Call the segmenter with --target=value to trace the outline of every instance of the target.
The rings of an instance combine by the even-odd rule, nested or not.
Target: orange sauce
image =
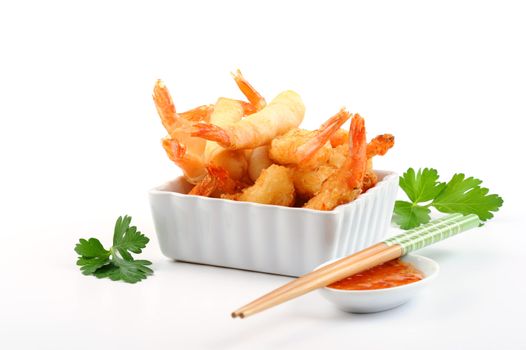
[[[415,282],[424,278],[423,273],[410,264],[403,262],[399,259],[395,259],[385,263],[333,283],[327,286],[331,288],[349,290],[367,290],[389,288],[403,285]]]

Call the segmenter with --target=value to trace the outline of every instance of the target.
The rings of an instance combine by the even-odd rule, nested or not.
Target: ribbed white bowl
[[[165,256],[177,260],[293,276],[298,276],[308,272],[325,261],[351,254],[383,239],[388,231],[398,187],[398,176],[393,172],[377,171],[380,180],[377,185],[352,202],[338,207],[332,211],[318,211],[300,208],[292,208],[186,195],[190,188],[183,178],[178,178],[149,192],[153,218],[161,250]]]

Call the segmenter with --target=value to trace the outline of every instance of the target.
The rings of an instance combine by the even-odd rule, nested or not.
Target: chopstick
[[[232,317],[244,318],[307,293],[318,288],[324,287],[332,283],[404,255],[408,253],[452,236],[469,229],[479,226],[480,222],[479,217],[473,214],[465,216],[458,214],[452,214],[440,219],[434,220],[417,228],[388,239],[347,257],[338,260],[317,270],[308,273],[261,297],[233,312]]]
[[[398,245],[390,247],[383,243],[381,243],[374,254],[364,257],[355,254],[330,264],[324,267],[325,269],[316,270],[285,285],[283,292],[272,295],[272,292],[261,298],[259,302],[249,306],[250,304],[233,313],[233,317],[237,317],[244,318],[309,292],[313,290],[324,286],[388,261],[396,258],[401,255],[401,249]]]
[[[386,249],[386,245],[381,242],[352,255],[316,270],[280,287],[269,293],[257,299],[230,314],[233,318],[238,317],[242,318],[246,316],[245,313],[248,309],[252,308],[259,304],[264,303],[269,299],[273,299],[290,290],[307,284],[316,279],[319,274],[333,271],[343,264],[350,264],[358,262],[362,259],[369,257]]]

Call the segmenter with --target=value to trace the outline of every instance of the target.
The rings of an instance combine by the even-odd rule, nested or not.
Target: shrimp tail
[[[196,123],[193,127],[193,131],[191,132],[191,136],[194,136],[217,142],[223,147],[228,148],[231,144],[231,139],[229,135],[226,130],[220,127],[213,124],[200,122],[201,123]]]
[[[192,195],[196,195],[210,197],[220,186],[220,182],[225,182],[228,177],[228,173],[225,169],[211,165],[207,166],[207,175],[203,179],[203,180],[196,185],[192,189],[188,194]]]
[[[204,105],[192,109],[182,113],[180,113],[180,117],[181,117],[189,121],[208,121],[209,118],[214,108],[214,105]]]
[[[207,170],[210,175],[215,178],[222,181],[226,181],[229,177],[229,174],[227,170],[221,167],[216,166],[212,165],[208,165],[210,166],[207,166]]]
[[[207,175],[197,184],[196,184],[188,194],[191,195],[195,195],[209,197],[215,190],[217,186],[217,184],[214,177],[212,177]]]
[[[162,81],[163,80],[158,79],[154,87],[153,95],[152,95],[154,102],[162,123],[165,128],[169,133],[175,126],[176,121],[177,117],[175,106],[173,102],[172,98],[166,86]]]
[[[243,109],[244,115],[247,116],[256,113],[258,110],[253,104],[243,101],[238,101],[240,102]]]
[[[350,137],[349,144],[349,153],[350,157],[348,157],[344,165],[349,171],[350,175],[348,179],[348,184],[349,188],[361,188],[366,168],[366,150],[367,146],[366,141],[366,132],[363,118],[356,113],[352,119],[349,133]]]
[[[187,152],[187,146],[169,137],[162,138],[162,145],[166,153],[171,161],[181,168],[188,182],[195,184],[201,180],[205,174],[205,170],[201,159],[190,152]]]
[[[255,108],[256,112],[260,110],[266,106],[266,101],[262,96],[244,77],[239,69],[235,73],[231,73],[231,74],[239,88],[249,101]]]
[[[207,168],[209,173],[212,177],[216,178],[219,184],[219,190],[223,193],[229,194],[233,193],[238,192],[247,187],[247,186],[244,182],[233,179],[230,174],[228,170],[222,167],[215,166],[210,164]]]
[[[169,138],[163,138],[162,141],[162,145],[170,159],[171,160],[177,164],[178,163],[183,159],[186,153],[186,147],[185,145],[174,140]]]
[[[374,156],[381,155],[381,156],[385,155],[388,150],[394,146],[395,138],[392,134],[383,134],[377,136],[371,140],[367,146],[367,151],[366,149],[367,158],[371,158]]]
[[[207,174],[188,194],[210,197],[211,196],[217,197],[221,195],[229,195],[240,191],[247,186],[242,182],[233,180],[227,170],[222,167],[213,165],[207,165]]]
[[[317,134],[307,142],[299,147],[298,146],[297,153],[299,156],[301,162],[306,161],[312,157],[330,138],[351,116],[349,112],[342,108],[337,114],[333,116],[324,123],[318,130]]]
[[[192,122],[204,121],[208,121],[211,114],[214,108],[214,105],[206,105],[200,106],[179,114],[177,112],[171,96],[168,89],[162,80],[158,79],[154,87],[152,96],[158,113],[161,119],[163,125],[170,135],[177,127],[178,120],[181,123],[181,119]]]

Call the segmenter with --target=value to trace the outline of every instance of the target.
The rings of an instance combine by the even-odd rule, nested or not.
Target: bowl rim
[[[178,192],[168,191],[163,189],[170,183],[184,177],[182,175],[153,188],[148,191],[149,195],[170,195],[175,197],[193,199],[202,201],[217,202],[223,203],[227,202],[232,205],[251,206],[261,208],[279,208],[279,210],[293,211],[298,212],[315,213],[319,215],[339,215],[339,211],[343,210],[347,207],[350,206],[359,201],[363,201],[372,196],[380,187],[384,186],[389,182],[393,181],[399,177],[396,172],[387,170],[373,170],[384,177],[375,186],[359,196],[355,201],[340,205],[330,211],[323,211],[300,207],[288,207],[276,205],[255,203],[253,202],[243,202],[221,198],[214,198],[195,195],[191,195]]]
[[[331,292],[332,293],[336,293],[353,295],[374,294],[381,294],[388,293],[391,291],[397,291],[405,289],[410,288],[427,283],[434,279],[438,274],[440,270],[439,264],[434,260],[430,258],[417,254],[408,254],[399,258],[403,259],[406,257],[412,257],[420,260],[432,266],[433,270],[431,274],[425,276],[421,280],[400,286],[385,288],[365,290],[350,290],[331,288],[327,286],[320,289]],[[328,264],[340,259],[342,258],[337,258],[325,262],[316,267],[314,270],[316,270]]]

